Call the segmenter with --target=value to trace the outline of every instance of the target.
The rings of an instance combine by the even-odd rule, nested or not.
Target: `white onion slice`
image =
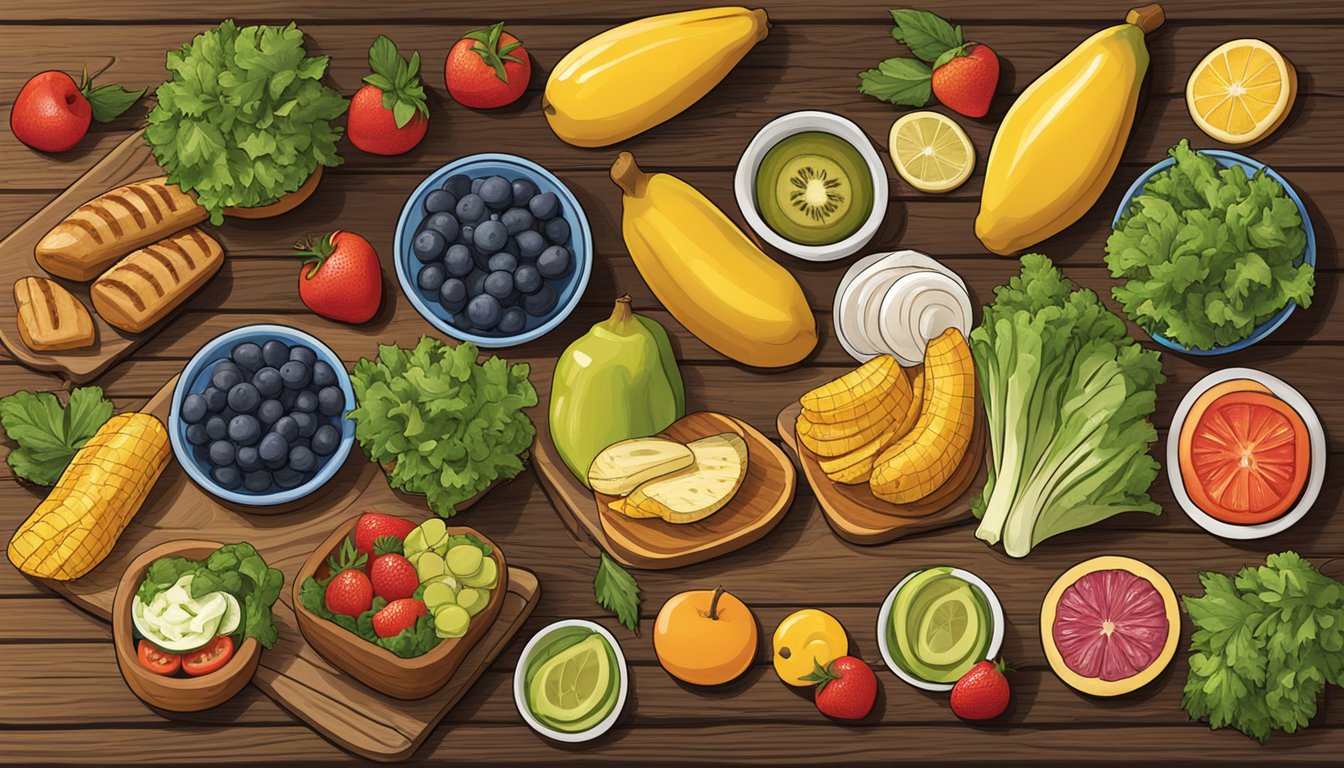
[[[899,267],[891,269],[872,269],[858,276],[849,286],[844,303],[843,318],[845,335],[857,350],[872,356],[888,353],[879,331],[880,319],[878,315],[883,297],[892,285],[912,270],[908,268]]]
[[[875,331],[893,354],[907,366],[923,362],[927,342],[941,335],[949,328],[956,328],[968,338],[972,311],[968,295],[955,280],[939,272],[923,271],[903,277],[893,284],[882,299],[879,314],[881,320],[878,329],[868,328],[870,335]]]

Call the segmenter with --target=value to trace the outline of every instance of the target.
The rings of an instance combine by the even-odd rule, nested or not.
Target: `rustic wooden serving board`
[[[205,537],[225,542],[250,541],[270,565],[285,573],[286,582],[273,615],[281,638],[275,647],[264,651],[253,684],[337,745],[372,760],[393,761],[408,758],[510,641],[534,608],[539,595],[539,582],[530,571],[510,566],[506,600],[492,629],[475,647],[446,686],[423,700],[403,701],[380,694],[332,667],[303,641],[291,601],[292,580],[308,556],[337,525],[366,507],[420,521],[430,515],[423,503],[390,490],[381,471],[356,448],[333,479],[302,508],[280,515],[256,516],[222,504],[195,485],[175,461],[171,462],[109,556],[89,574],[73,582],[45,582],[79,607],[110,622],[115,591],[122,574],[140,552],[166,541]],[[143,409],[167,423],[175,376]]]
[[[710,412],[688,414],[659,435],[682,442],[734,430],[742,435],[748,446],[748,475],[730,504],[702,521],[676,525],[653,519],[630,519],[612,512],[605,505],[615,498],[598,495],[576,480],[562,460],[544,424],[538,424],[533,453],[537,473],[551,502],[568,527],[586,533],[621,564],[644,569],[669,569],[698,563],[739,549],[760,539],[778,524],[791,505],[796,491],[796,470],[777,445],[747,423],[729,416]]]

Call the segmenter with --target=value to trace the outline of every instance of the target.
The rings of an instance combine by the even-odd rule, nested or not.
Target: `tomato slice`
[[[168,653],[158,648],[142,638],[138,643],[137,654],[138,661],[142,667],[153,673],[167,676],[176,673],[182,666],[180,655]]]
[[[1310,465],[1310,442],[1304,420],[1289,404],[1264,391],[1230,391],[1223,389],[1210,399],[1201,398],[1189,415],[1181,434],[1180,459],[1183,485],[1197,507],[1219,520],[1234,524],[1255,524],[1272,520],[1286,513],[1298,499],[1306,483]]]
[[[184,655],[182,659],[182,668],[189,676],[202,676],[216,671],[223,667],[234,655],[235,647],[232,638],[228,636],[218,636],[209,644],[202,648]]]

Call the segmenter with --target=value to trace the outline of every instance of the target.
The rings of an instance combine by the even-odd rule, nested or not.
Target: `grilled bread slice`
[[[18,327],[22,340],[32,351],[53,351],[79,349],[91,346],[97,337],[90,313],[78,299],[57,283],[45,277],[23,277],[13,285],[14,298],[18,311]]]
[[[220,244],[196,226],[139,249],[124,258],[94,282],[90,291],[94,307],[100,316],[111,325],[129,333],[139,333],[160,320],[189,297],[219,270],[223,262],[224,253]]]
[[[128,184],[110,191],[82,205],[44,236],[35,249],[35,257],[41,267],[53,275],[71,280],[88,281],[99,275],[115,260],[140,247],[159,240],[186,227],[199,223],[207,217],[207,211],[176,185],[167,183],[166,176]]]

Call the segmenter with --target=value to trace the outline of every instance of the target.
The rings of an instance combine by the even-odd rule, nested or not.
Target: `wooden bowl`
[[[499,615],[507,591],[508,568],[500,547],[478,532],[468,527],[448,527],[449,534],[470,534],[489,544],[499,572],[498,582],[486,607],[473,618],[464,637],[445,639],[427,653],[417,658],[402,658],[309,611],[300,600],[301,585],[309,576],[322,580],[329,574],[327,560],[352,533],[359,517],[355,517],[338,527],[306,560],[293,582],[293,604],[303,638],[331,664],[369,687],[394,698],[409,700],[424,698],[446,685],[476,644],[485,636]]]
[[[177,556],[195,560],[203,560],[223,545],[218,542],[199,540],[177,540],[164,543],[145,551],[131,563],[118,585],[114,598],[112,614],[114,650],[119,669],[127,685],[141,700],[156,708],[176,712],[195,712],[218,706],[239,693],[251,680],[258,666],[262,648],[255,638],[248,638],[238,647],[234,656],[222,669],[200,677],[171,677],[155,674],[140,666],[132,633],[131,604],[150,564],[159,558]]]
[[[233,218],[246,219],[261,219],[275,217],[288,212],[306,201],[315,191],[322,177],[324,165],[319,164],[314,172],[298,189],[283,196],[273,203],[264,206],[248,207],[229,207],[224,209],[224,214]]]

